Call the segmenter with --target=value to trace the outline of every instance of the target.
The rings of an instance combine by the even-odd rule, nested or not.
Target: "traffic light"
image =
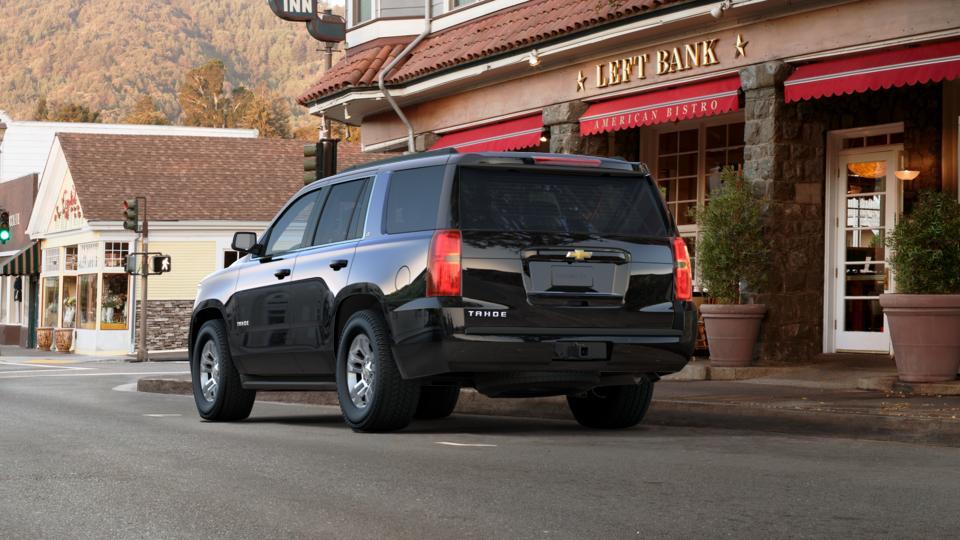
[[[134,198],[125,200],[123,204],[124,210],[124,221],[123,228],[137,232],[138,231],[139,213],[138,199]]]
[[[0,214],[0,243],[5,244],[11,237],[9,221],[9,213],[6,211],[2,211]]]
[[[317,180],[336,174],[337,168],[337,149],[338,139],[326,139],[326,138],[317,143],[304,145],[304,183],[309,184]]]

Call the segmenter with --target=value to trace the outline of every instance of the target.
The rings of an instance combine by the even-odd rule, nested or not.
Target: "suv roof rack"
[[[428,157],[449,155],[458,153],[456,149],[452,147],[442,148],[442,149],[406,154],[365,163],[353,166],[339,172],[341,173],[366,168]]]

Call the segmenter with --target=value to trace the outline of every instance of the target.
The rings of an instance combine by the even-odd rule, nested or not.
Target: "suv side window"
[[[366,208],[366,197],[361,201],[361,194],[369,196],[365,188],[367,180],[357,180],[337,184],[332,187],[322,210],[313,245],[323,245],[356,238],[355,217]]]
[[[315,190],[299,198],[283,213],[270,230],[265,250],[265,256],[269,257],[285,252],[309,246],[308,235],[314,231],[312,226],[316,221],[315,215],[318,208],[318,200],[322,190]]]
[[[385,217],[385,231],[390,234],[429,230],[433,230],[436,225],[445,168],[444,165],[394,171],[391,175],[387,198]]]

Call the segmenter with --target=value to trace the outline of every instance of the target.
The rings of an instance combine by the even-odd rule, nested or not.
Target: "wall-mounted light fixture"
[[[906,167],[904,153],[902,150],[899,154],[899,167],[894,173],[897,178],[902,181],[911,181],[917,178],[920,174],[919,170],[910,169]]]
[[[536,67],[540,65],[542,60],[537,50],[533,49],[529,54],[527,59],[528,63],[531,67]]]
[[[346,104],[344,104],[343,113],[344,119],[347,120],[351,119],[351,117],[349,113],[348,108]]]
[[[716,19],[720,19],[723,15],[726,10],[732,8],[732,0],[725,0],[710,10],[710,15]]]

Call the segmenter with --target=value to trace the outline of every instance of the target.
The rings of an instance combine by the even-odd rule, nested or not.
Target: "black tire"
[[[210,421],[236,421],[245,419],[249,416],[255,400],[256,391],[242,389],[240,376],[232,361],[228,345],[225,326],[222,320],[211,320],[202,325],[197,335],[191,360],[191,369],[193,392],[197,408],[201,417]],[[211,400],[206,397],[201,386],[201,379],[206,376],[200,362],[211,362],[216,361],[219,365],[216,376],[209,376],[216,380],[216,388]],[[210,343],[210,354],[217,355],[215,360],[205,353],[205,349]]]
[[[440,419],[448,417],[452,414],[456,406],[460,392],[459,386],[421,386],[420,396],[414,416],[416,419]]]
[[[402,429],[410,423],[416,410],[421,387],[418,382],[403,379],[392,356],[389,333],[382,316],[377,311],[365,310],[351,315],[344,328],[337,351],[336,380],[339,401],[345,422],[356,432],[386,432]],[[361,406],[355,404],[350,392],[350,385],[358,385],[357,378],[365,375],[347,371],[352,347],[361,336],[366,338],[370,356],[362,355],[371,365],[374,378],[368,392],[364,393]],[[355,367],[358,362],[351,362]]]
[[[653,393],[654,384],[644,377],[638,385],[631,385],[598,387],[583,394],[567,396],[568,405],[578,423],[586,427],[600,429],[622,429],[637,425],[643,418],[649,407]]]

